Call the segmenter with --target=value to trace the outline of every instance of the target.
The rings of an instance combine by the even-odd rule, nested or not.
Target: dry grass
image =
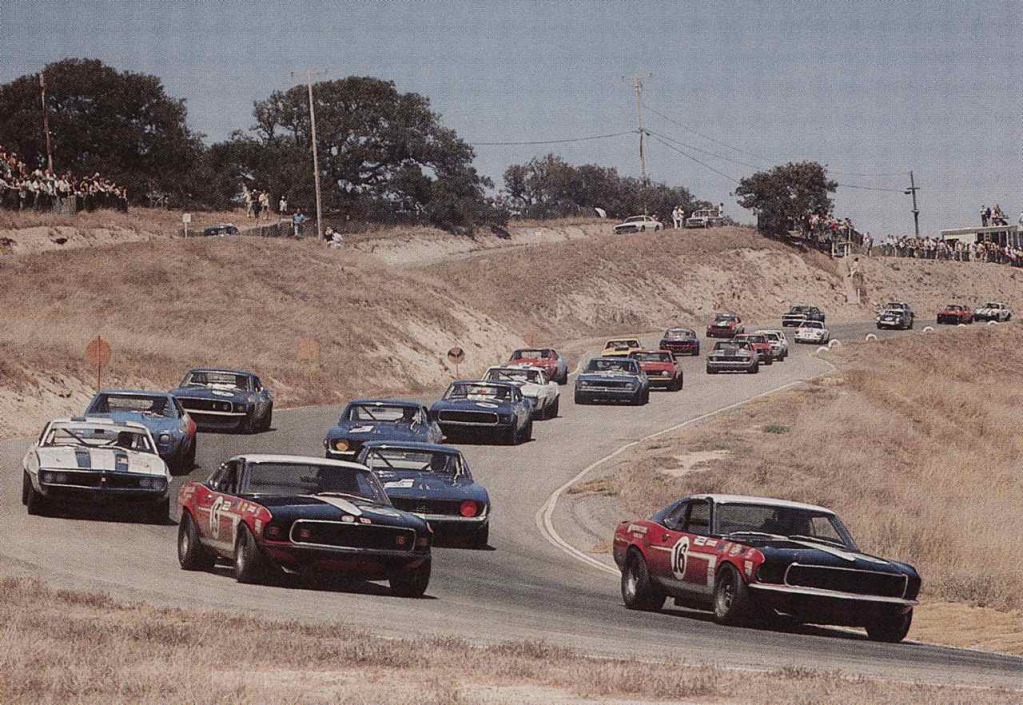
[[[39,227],[69,227],[81,229],[128,229],[168,235],[180,233],[182,228],[182,211],[133,207],[127,213],[105,210],[90,212],[82,212],[72,216],[66,216],[30,211],[20,211],[0,210],[0,231],[16,230]],[[193,212],[190,230],[226,221],[235,223],[240,226],[257,222],[246,219],[244,211],[226,211],[222,212]]]
[[[621,461],[614,488],[630,511],[646,513],[685,493],[697,491],[768,495],[826,505],[838,510],[864,550],[912,562],[922,572],[926,597],[1006,610],[1023,608],[1023,523],[1017,519],[1023,502],[1023,477],[1018,468],[1023,439],[1019,432],[1019,411],[1023,397],[1018,371],[1023,368],[1023,326],[1012,325],[995,328],[956,329],[930,335],[913,335],[880,343],[845,346],[835,359],[842,373],[804,389],[765,399],[694,430],[652,442]],[[692,452],[727,449],[728,455],[685,474],[671,473]],[[784,425],[786,433],[773,432]]]
[[[9,578],[0,580],[0,618],[5,626],[0,652],[0,701],[12,705],[143,705],[162,703],[253,705],[340,703],[387,705],[455,705],[482,702],[520,704],[539,702],[620,702],[623,698],[694,703],[728,702],[857,704],[964,703],[1008,705],[1019,700],[1020,692],[895,684],[800,667],[755,673],[731,671],[674,661],[642,662],[632,659],[599,659],[543,642],[511,642],[482,647],[456,638],[385,639],[341,625],[266,620],[220,612],[167,609],[118,602],[104,595],[52,590],[37,581]]]

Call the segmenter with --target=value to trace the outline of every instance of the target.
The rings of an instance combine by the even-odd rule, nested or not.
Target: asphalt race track
[[[685,421],[829,371],[825,363],[810,356],[817,346],[792,346],[790,360],[764,369],[757,375],[706,375],[702,369],[708,345],[705,341],[700,359],[684,358],[685,388],[681,393],[653,393],[647,407],[573,406],[571,384],[562,388],[561,417],[534,423],[534,441],[518,447],[463,445],[476,477],[489,488],[494,506],[490,550],[435,548],[432,580],[425,600],[392,598],[385,584],[365,583],[346,588],[276,587],[237,584],[225,570],[199,575],[179,570],[175,552],[176,526],[154,526],[94,517],[29,517],[20,503],[21,459],[29,440],[0,443],[3,543],[0,552],[6,562],[21,566],[60,587],[106,591],[117,597],[169,605],[235,609],[304,620],[338,620],[385,634],[451,634],[473,639],[542,639],[605,655],[677,657],[692,662],[758,668],[794,665],[924,681],[1016,686],[1023,682],[1023,659],[908,643],[894,645],[874,643],[848,631],[808,628],[794,633],[719,626],[705,614],[673,609],[661,614],[630,612],[622,606],[616,577],[579,561],[548,541],[537,526],[536,515],[551,494],[585,467],[630,442]],[[203,477],[226,457],[243,452],[277,452],[322,455],[322,434],[335,421],[340,409],[321,407],[275,412],[275,430],[255,436],[202,434],[195,477]],[[870,332],[891,336],[867,324],[835,325],[831,336],[844,341],[861,340]],[[555,512],[554,526],[565,520]]]

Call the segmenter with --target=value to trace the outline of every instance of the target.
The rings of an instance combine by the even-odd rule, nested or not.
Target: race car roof
[[[752,504],[818,511],[834,515],[834,511],[821,506],[771,498],[751,496],[720,494],[697,494],[688,496],[689,499],[707,499],[719,504]]]
[[[351,401],[347,404],[351,405],[374,406],[393,406],[418,409],[422,404],[418,401],[398,399],[356,399]]]
[[[94,427],[98,426],[121,429],[128,429],[138,431],[146,431],[147,429],[144,425],[138,422],[130,421],[114,421],[108,418],[89,416],[79,417],[52,419],[49,423],[52,425],[73,426],[77,427],[84,426],[89,426]]]
[[[329,459],[321,457],[272,454],[242,454],[231,458],[230,460],[242,460],[247,463],[255,463],[304,464],[368,470],[365,466],[354,462]]]
[[[227,368],[213,367],[197,367],[189,370],[186,374],[190,374],[198,372],[211,372],[247,376],[255,376],[254,372]]]
[[[124,395],[166,398],[171,396],[168,392],[151,390],[124,389],[118,388],[106,388],[100,390],[96,395],[105,394]]]

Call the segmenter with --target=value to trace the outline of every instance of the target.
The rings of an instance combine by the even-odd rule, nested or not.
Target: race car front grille
[[[391,497],[391,501],[395,508],[404,511],[422,514],[461,516],[460,510],[463,500],[443,500],[415,499]]]
[[[411,529],[373,525],[327,521],[297,520],[292,526],[289,537],[292,543],[304,545],[375,550],[413,550],[416,539],[416,532]]]
[[[785,583],[794,586],[815,588],[857,594],[890,597],[904,597],[907,586],[907,576],[880,572],[795,564],[791,564],[785,576]]]
[[[115,490],[120,489],[137,489],[141,487],[142,476],[121,474],[106,474],[99,472],[53,471],[44,471],[42,475],[42,484],[51,485]]]
[[[196,413],[211,412],[230,412],[234,411],[233,402],[210,399],[194,399],[184,398],[180,400],[182,405],[187,411]]]
[[[499,421],[498,413],[490,412],[460,411],[454,410],[444,410],[439,413],[438,420],[442,422],[479,425],[497,425]]]

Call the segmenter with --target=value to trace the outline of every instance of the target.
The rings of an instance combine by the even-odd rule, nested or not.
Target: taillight
[[[467,500],[467,501],[462,502],[459,509],[461,516],[468,518],[476,516],[478,512],[478,508],[475,502]]]
[[[267,539],[276,540],[283,540],[284,536],[285,536],[283,527],[278,525],[269,525],[264,528],[263,534]]]

